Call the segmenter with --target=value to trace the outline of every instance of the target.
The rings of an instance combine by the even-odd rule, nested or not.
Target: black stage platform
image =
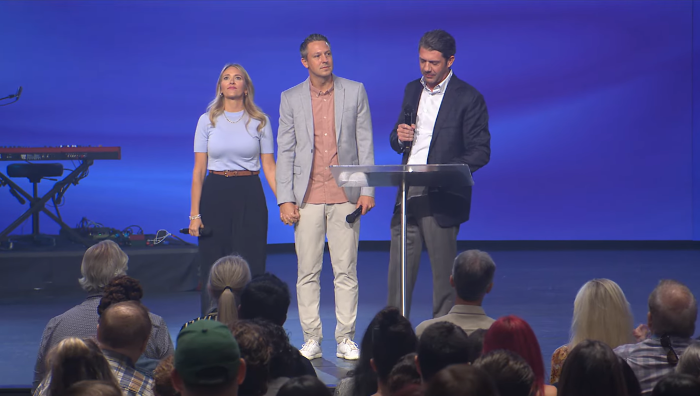
[[[45,290],[57,293],[74,291],[80,276],[80,264],[86,248],[81,245],[71,244],[53,249],[44,248],[39,251],[18,250],[14,251],[0,251],[0,289],[4,293],[21,293],[34,290]],[[150,292],[180,292],[196,290],[198,283],[198,261],[197,246],[189,244],[178,244],[176,245],[159,245],[148,247],[124,247],[123,250],[129,255],[128,274],[133,277],[139,279],[144,289]]]

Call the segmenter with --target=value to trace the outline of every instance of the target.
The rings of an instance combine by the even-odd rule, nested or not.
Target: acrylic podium
[[[426,165],[374,165],[370,166],[356,165],[343,165],[331,166],[330,169],[339,187],[377,187],[398,186],[401,194],[401,237],[400,244],[401,308],[401,314],[405,316],[406,308],[406,215],[407,194],[409,186],[433,187],[444,186],[470,186],[474,184],[469,167],[465,164],[430,164]]]

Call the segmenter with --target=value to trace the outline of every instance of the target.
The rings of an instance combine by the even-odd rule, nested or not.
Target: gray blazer
[[[283,92],[281,96],[279,127],[277,140],[278,150],[276,169],[277,199],[278,204],[292,202],[301,205],[307,190],[312,169],[314,142],[314,129],[309,78],[304,82]],[[334,76],[335,125],[339,165],[374,165],[373,139],[371,117],[366,91],[361,83]],[[374,196],[374,187],[352,187],[344,189],[349,202],[356,203],[360,195]]]

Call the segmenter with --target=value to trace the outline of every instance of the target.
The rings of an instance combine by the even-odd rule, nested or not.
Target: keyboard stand
[[[81,164],[67,176],[55,183],[53,188],[40,198],[34,200],[33,196],[26,192],[7,176],[0,172],[0,187],[8,185],[13,195],[20,194],[26,199],[31,207],[21,215],[12,223],[0,233],[0,240],[9,239],[9,234],[34,214],[38,214],[42,212],[58,224],[61,228],[71,239],[80,243],[87,247],[91,246],[95,243],[84,238],[45,207],[46,203],[50,200],[65,187],[71,184],[77,185],[80,175],[87,171],[90,166],[95,162],[91,159],[81,160]]]

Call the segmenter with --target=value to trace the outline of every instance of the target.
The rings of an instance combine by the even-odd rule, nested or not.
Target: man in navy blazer
[[[454,37],[442,30],[434,30],[424,34],[419,43],[419,56],[422,78],[408,83],[405,90],[400,116],[390,136],[391,147],[402,156],[402,164],[467,164],[472,173],[487,164],[490,158],[490,135],[488,127],[488,112],[483,96],[472,86],[458,78],[451,69],[455,59],[456,47]],[[452,263],[456,255],[456,240],[460,225],[469,219],[471,199],[471,187],[456,187],[450,186],[430,187],[409,186],[407,211],[406,300],[406,317],[410,315],[411,298],[418,271],[423,240],[426,246],[432,267],[433,279],[433,316],[438,317],[448,313],[454,301],[454,291],[450,284]],[[400,195],[391,222],[392,235],[389,271],[389,305],[400,306]],[[416,120],[410,126],[404,122],[404,110],[410,108]]]

